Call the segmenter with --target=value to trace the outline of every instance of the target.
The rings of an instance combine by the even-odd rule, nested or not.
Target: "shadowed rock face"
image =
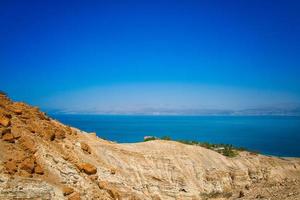
[[[213,151],[196,146],[185,145],[177,142],[159,140],[141,143],[129,144],[119,144],[103,140],[93,134],[89,134],[74,128],[66,126],[50,118],[37,108],[21,103],[13,102],[4,95],[0,95],[0,199],[14,199],[18,198],[29,199],[147,199],[196,199],[265,199],[300,199],[300,160],[295,158],[286,159],[252,154],[248,152],[240,152],[236,158],[227,158]]]

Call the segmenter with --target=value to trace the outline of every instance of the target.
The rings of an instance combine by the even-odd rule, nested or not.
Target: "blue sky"
[[[0,68],[1,74],[0,85],[13,99],[30,103],[41,107],[46,110],[66,110],[74,112],[120,113],[141,112],[159,112],[160,110],[239,109],[274,107],[288,108],[300,106],[300,2],[295,0],[264,0],[240,1],[236,0],[178,1],[142,1],[54,1],[23,1],[5,0],[0,2]]]

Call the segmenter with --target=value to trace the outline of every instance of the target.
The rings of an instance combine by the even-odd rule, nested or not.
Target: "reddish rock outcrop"
[[[18,169],[18,165],[16,161],[12,160],[8,161],[7,161],[4,166],[5,166],[6,171],[10,174],[12,174],[16,173]]]
[[[42,175],[44,174],[44,170],[40,164],[36,164],[34,169],[34,173]]]
[[[19,138],[23,135],[24,136],[29,135],[30,133],[30,131],[29,131],[23,127],[13,126],[11,129],[11,133],[13,134],[14,138],[18,139]]]
[[[20,165],[20,169],[24,170],[30,174],[32,174],[34,171],[35,163],[35,159],[31,157],[30,157],[28,158],[27,158],[23,161],[22,162]]]
[[[13,112],[17,115],[21,115],[22,114],[22,110],[20,109],[13,109],[12,112]]]
[[[32,137],[26,136],[22,136],[18,141],[21,147],[22,148],[26,151],[30,151],[28,152],[33,153],[36,151],[36,146],[34,141]]]
[[[79,165],[79,169],[89,175],[96,174],[97,172],[97,168],[91,164],[87,163],[82,163],[80,164]]]
[[[87,153],[90,154],[91,154],[91,150],[89,146],[90,145],[85,144],[87,143],[81,142],[80,145],[82,150]]]
[[[12,143],[16,140],[15,139],[12,133],[7,133],[3,135],[2,138],[3,140],[8,142]]]
[[[66,186],[64,188],[63,186],[62,192],[63,190],[63,195],[66,196],[67,196],[73,193],[74,191],[74,189],[70,187]]]
[[[0,128],[0,138],[5,134],[7,133],[11,133],[11,129],[7,128]]]
[[[55,134],[55,138],[60,139],[64,139],[65,137],[65,133],[62,131],[57,132]]]
[[[7,116],[1,115],[0,116],[0,125],[4,126],[5,127],[11,126],[10,125],[11,123],[9,118]]]
[[[76,192],[72,194],[71,194],[68,199],[69,200],[81,200],[80,194]]]

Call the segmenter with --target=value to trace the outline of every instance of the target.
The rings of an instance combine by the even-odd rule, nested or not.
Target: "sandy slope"
[[[22,103],[14,103],[4,96],[0,94],[0,199],[26,198],[31,199],[164,199],[259,199],[300,199],[300,160],[296,158],[285,159],[251,154],[247,152],[240,152],[239,156],[232,158],[225,157],[213,151],[197,146],[186,145],[176,142],[159,140],[132,144],[118,144],[100,139],[94,134],[89,134],[62,124],[48,117],[37,109]]]

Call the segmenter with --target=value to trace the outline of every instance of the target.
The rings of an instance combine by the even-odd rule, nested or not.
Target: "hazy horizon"
[[[39,104],[49,112],[71,114],[124,114],[169,115],[247,115],[264,115],[268,114],[283,115],[300,115],[300,105],[297,103],[298,97],[288,94],[247,89],[237,89],[233,87],[226,87],[189,84],[127,84],[97,87],[78,91],[59,94],[48,98]]]

